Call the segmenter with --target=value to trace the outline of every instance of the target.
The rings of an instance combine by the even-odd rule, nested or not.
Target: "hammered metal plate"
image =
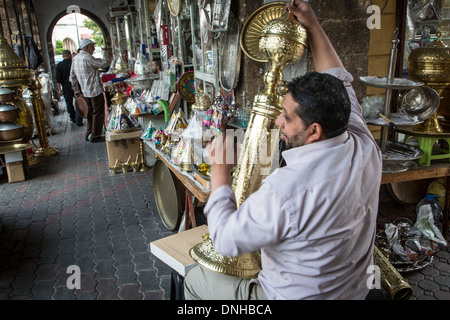
[[[269,62],[266,58],[262,56],[259,50],[259,39],[264,26],[270,21],[281,17],[286,11],[286,2],[279,1],[270,3],[263,6],[254,12],[246,21],[241,31],[240,42],[241,47],[246,56],[255,61],[260,62]]]
[[[178,16],[180,12],[181,8],[181,0],[168,0],[168,6],[170,11],[173,16]]]
[[[241,51],[239,47],[239,43],[240,29],[239,21],[231,12],[228,22],[228,30],[225,34],[223,38],[223,42],[221,51],[220,68],[220,76],[222,88],[227,91],[233,90],[237,85],[239,77],[241,60]]]

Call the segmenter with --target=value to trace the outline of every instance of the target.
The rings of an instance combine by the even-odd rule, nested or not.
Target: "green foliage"
[[[64,49],[63,44],[63,42],[59,40],[56,40],[55,51],[55,55],[61,55]]]
[[[93,42],[94,40],[97,44],[95,45],[100,48],[104,46],[104,40],[103,35],[100,29],[96,23],[92,20],[91,19],[87,19],[83,21],[84,27],[85,27],[91,30],[93,30]]]

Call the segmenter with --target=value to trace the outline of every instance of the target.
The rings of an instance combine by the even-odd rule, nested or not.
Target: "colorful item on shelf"
[[[167,124],[166,127],[165,132],[169,135],[170,135],[175,131],[180,128],[184,129],[187,124],[187,123],[184,117],[184,113],[183,113],[182,109],[179,109],[178,112],[173,112],[170,119]]]
[[[203,126],[203,129],[209,129],[211,126],[212,120],[212,116],[214,112],[214,110],[210,108],[211,109],[206,110],[205,115],[202,122]]]
[[[183,152],[185,148],[186,144],[184,140],[182,138],[178,143],[175,148],[173,148],[171,155],[172,162],[176,165],[180,165]]]
[[[186,101],[192,103],[195,101],[195,84],[194,71],[188,71],[183,74],[182,74],[178,80],[177,85],[177,91],[181,98]]]
[[[163,131],[161,127],[157,130],[152,138],[153,142],[154,142],[156,147],[159,148],[163,147],[162,146],[165,142],[165,136]]]
[[[154,122],[150,121],[149,122],[145,131],[141,137],[141,139],[146,140],[151,140],[152,138],[153,133],[156,132],[156,128],[153,123]]]

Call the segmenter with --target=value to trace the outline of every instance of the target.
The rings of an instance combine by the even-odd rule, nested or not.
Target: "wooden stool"
[[[21,151],[5,154],[6,169],[8,178],[8,182],[11,183],[25,181],[25,174],[24,165],[25,167],[23,152]]]
[[[151,242],[150,245],[151,253],[174,270],[171,275],[171,292],[170,296],[172,300],[178,300],[183,298],[183,286],[184,278],[190,269],[197,265],[195,261],[193,261],[189,254],[190,249],[202,241],[203,234],[209,233],[207,225],[200,225],[202,226],[195,227],[183,232],[179,233]]]

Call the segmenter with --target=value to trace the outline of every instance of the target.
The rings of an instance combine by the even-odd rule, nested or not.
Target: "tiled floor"
[[[170,269],[150,253],[149,242],[174,233],[165,228],[159,217],[153,197],[152,181],[152,171],[112,175],[108,168],[105,143],[91,143],[84,140],[84,127],[78,127],[70,122],[60,102],[61,114],[54,118],[53,123],[58,133],[49,138],[50,145],[59,149],[60,153],[56,156],[41,159],[40,163],[31,167],[26,181],[9,184],[5,175],[0,176],[0,221],[3,227],[0,233],[0,299],[31,300],[140,300],[144,299],[157,300],[170,299]],[[404,275],[413,287],[413,299],[449,299],[450,252],[448,247],[438,254],[433,265]],[[80,289],[73,288],[77,283],[72,281],[70,266],[78,266],[81,273]]]
[[[161,222],[153,199],[152,171],[112,175],[108,168],[105,143],[91,143],[84,140],[86,126],[78,127],[68,120],[67,113],[62,110],[61,114],[54,118],[53,124],[58,133],[49,138],[49,143],[60,151],[59,155],[41,159],[40,163],[31,167],[27,181],[9,184],[5,175],[0,177],[0,221],[3,227],[0,236],[0,299],[76,299],[99,300],[120,299],[124,300],[157,299],[169,299],[170,277],[171,270],[152,255],[149,249],[149,242],[171,234]],[[68,289],[67,282],[73,271],[68,273],[68,266],[77,265],[81,273],[81,289]]]

